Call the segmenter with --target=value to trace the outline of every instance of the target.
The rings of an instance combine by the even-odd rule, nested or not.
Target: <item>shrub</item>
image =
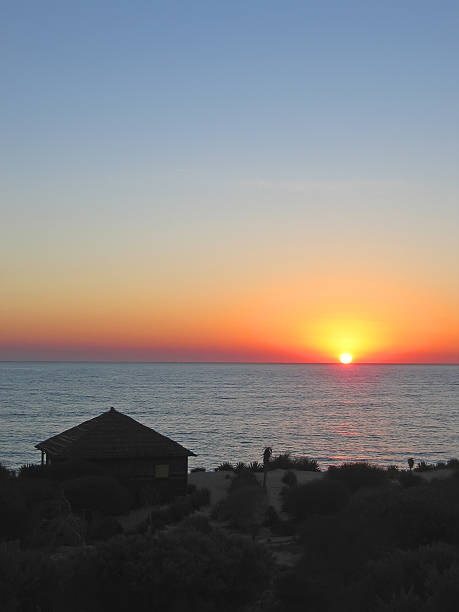
[[[323,480],[317,480],[317,481],[293,487],[283,488],[283,494],[284,502],[283,509],[297,520],[301,520],[315,514],[329,514],[337,512],[345,506],[349,498],[349,491],[343,483]]]
[[[254,472],[263,472],[263,464],[257,461],[253,461],[249,463],[248,466],[249,471]]]
[[[271,560],[264,550],[246,538],[231,536],[216,530],[190,528],[189,519],[183,527],[172,529],[156,537],[148,536],[120,536],[96,546],[91,550],[84,550],[60,564],[60,592],[56,593],[55,609],[64,609],[69,612],[108,610],[119,612],[132,609],[138,612],[148,612],[152,610],[204,612],[239,610],[250,605],[260,594],[270,576]]]
[[[167,506],[155,508],[150,512],[150,527],[153,532],[162,529],[168,525],[180,522],[195,511],[210,503],[210,493],[208,489],[202,488],[196,490],[189,495],[178,497]]]
[[[270,469],[293,469],[303,471],[320,471],[319,465],[317,460],[309,458],[305,456],[301,457],[292,458],[290,453],[284,453],[272,458],[269,464]]]
[[[78,511],[87,510],[99,512],[106,515],[113,515],[122,514],[128,511],[133,505],[133,498],[130,492],[115,479],[109,476],[86,476],[63,482],[64,493],[71,505],[73,509]]]
[[[269,464],[270,469],[289,469],[293,468],[294,462],[289,453],[282,453],[277,456],[272,458]]]
[[[364,462],[357,462],[353,463],[345,463],[339,466],[330,466],[325,476],[327,480],[333,480],[342,482],[353,492],[363,487],[381,486],[388,482],[388,475],[385,470],[377,466]]]
[[[249,472],[239,476],[232,481],[228,494],[214,509],[213,516],[219,520],[227,522],[233,527],[245,532],[250,531],[254,531],[261,525],[267,505],[265,490],[261,487],[253,474]]]
[[[225,462],[216,467],[214,471],[234,471],[234,466],[230,463],[229,462]]]
[[[47,556],[37,552],[22,552],[19,547],[12,544],[2,544],[0,548],[0,598],[2,612],[23,612],[35,610],[55,610],[56,574],[54,565]]]
[[[154,532],[163,528],[167,525],[171,523],[171,517],[166,507],[157,507],[152,509],[149,517],[150,527],[153,533]]]
[[[210,491],[206,488],[201,488],[193,492],[191,498],[193,509],[197,510],[204,506],[208,506],[210,503]]]
[[[121,534],[123,530],[119,522],[114,517],[108,516],[103,517],[98,517],[91,522],[88,527],[88,537],[93,541],[105,541],[117,535]]]
[[[71,480],[85,476],[104,475],[106,472],[98,465],[89,461],[77,460],[65,460],[43,465],[35,464],[29,464],[22,466],[19,471],[19,476],[27,478],[42,478],[62,482],[66,480]]]
[[[14,473],[1,463],[0,464],[0,481],[8,479],[14,476]]]
[[[391,526],[398,545],[402,547],[413,547],[430,544],[440,541],[459,543],[459,515],[458,488],[441,481],[427,485],[408,488],[395,498],[388,509],[384,519]]]
[[[177,497],[168,507],[168,512],[169,522],[173,523],[178,522],[193,512],[194,510],[192,501],[191,496],[184,496],[182,497]]]
[[[180,525],[180,528],[186,531],[192,529],[197,531],[201,533],[208,534],[212,532],[212,527],[209,521],[208,517],[200,513],[196,513],[188,517],[183,520]]]
[[[274,530],[276,530],[281,520],[278,513],[272,505],[269,505],[266,511],[265,518],[263,524],[264,525]]]
[[[86,523],[82,518],[70,513],[58,515],[48,520],[36,520],[33,526],[25,535],[23,539],[24,545],[28,548],[41,548],[52,549],[58,546],[79,546],[85,543],[86,535]]]
[[[24,496],[28,508],[31,508],[41,503],[62,498],[62,492],[61,487],[54,482],[46,479],[18,479],[17,482],[18,487]]]
[[[9,540],[20,538],[25,527],[28,515],[25,496],[13,479],[5,479],[0,486],[0,541]]]
[[[229,489],[230,492],[240,488],[251,487],[260,487],[260,483],[259,483],[257,478],[254,473],[248,471],[244,471],[237,474],[231,481]]]
[[[414,469],[415,472],[422,472],[431,471],[435,469],[435,465],[431,464],[428,464],[428,463],[424,461],[420,461]]]
[[[238,462],[234,468],[234,471],[237,473],[242,472],[247,470],[248,468],[244,462]]]
[[[448,460],[446,465],[447,465],[448,468],[453,468],[451,469],[459,470],[459,459],[454,458],[449,460]]]
[[[365,575],[346,597],[350,609],[359,609],[384,611],[409,610],[416,603],[417,607],[412,609],[426,611],[457,611],[457,599],[459,595],[459,584],[457,580],[459,573],[459,559],[457,550],[445,544],[439,544],[408,551],[396,550],[381,559],[369,562],[365,568]]]
[[[398,481],[400,482],[401,486],[405,488],[422,485],[424,483],[423,479],[419,476],[410,471],[400,471],[398,475]]]
[[[306,457],[300,457],[294,459],[293,468],[297,470],[304,471],[308,471],[319,472],[320,468],[317,460]]]
[[[18,474],[19,477],[35,478],[46,477],[45,473],[47,466],[39,464],[25,464],[19,467]]]
[[[288,470],[283,476],[282,479],[282,483],[283,483],[289,487],[296,486],[297,484],[297,478],[296,474],[292,471]]]

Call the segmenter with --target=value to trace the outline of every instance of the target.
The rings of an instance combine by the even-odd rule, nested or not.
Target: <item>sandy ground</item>
[[[421,477],[425,480],[429,482],[434,479],[443,479],[451,477],[454,474],[455,470],[450,468],[443,469],[435,470],[423,472],[413,472],[413,474]]]
[[[218,472],[210,471],[208,472],[196,472],[188,474],[188,483],[200,488],[205,488],[209,490],[210,494],[210,505],[213,506],[226,496],[231,480],[235,474],[231,472]],[[285,485],[281,481],[287,470],[278,469],[268,472],[267,487],[268,503],[274,507],[277,512],[281,512],[281,504],[280,491]],[[132,511],[126,515],[117,518],[125,531],[134,531],[138,525],[148,518],[153,506],[145,506]],[[299,485],[323,477],[323,473],[315,472],[300,471],[294,470]],[[263,481],[263,473],[256,473],[255,475],[261,485]]]
[[[233,476],[232,472],[222,472],[196,472],[189,474],[188,483],[194,485],[198,488],[207,488],[210,492],[212,506],[219,502],[226,494]],[[267,478],[267,487],[268,503],[274,507],[278,513],[281,509],[280,491],[285,485],[281,481],[287,470],[278,469],[269,472]],[[298,484],[303,484],[323,477],[323,473],[293,470],[296,475]],[[263,481],[263,473],[256,473],[255,475],[261,484]]]

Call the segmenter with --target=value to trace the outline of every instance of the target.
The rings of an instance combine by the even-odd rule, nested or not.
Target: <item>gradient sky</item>
[[[0,359],[239,361],[334,361],[345,350],[362,362],[459,362],[459,78],[459,3],[444,1],[219,2],[89,1],[20,1],[3,3],[0,35],[1,105],[0,122],[1,242]]]

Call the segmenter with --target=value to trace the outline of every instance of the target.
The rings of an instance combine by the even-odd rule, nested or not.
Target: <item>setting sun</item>
[[[343,353],[340,355],[340,359],[341,363],[346,364],[348,364],[352,362],[352,355],[348,353]]]

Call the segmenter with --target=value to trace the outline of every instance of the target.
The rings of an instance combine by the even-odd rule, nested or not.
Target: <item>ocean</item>
[[[272,446],[274,454],[289,452],[293,455],[304,455],[317,459],[322,469],[345,461],[366,460],[382,465],[406,465],[407,458],[434,462],[459,456],[459,365],[386,365],[222,364],[116,363],[35,363],[3,362],[0,366],[0,461],[11,468],[40,460],[40,452],[33,447],[36,443],[99,414],[112,406],[184,445],[199,456],[190,460],[190,466],[211,469],[224,461],[234,462],[260,460],[264,446]]]

